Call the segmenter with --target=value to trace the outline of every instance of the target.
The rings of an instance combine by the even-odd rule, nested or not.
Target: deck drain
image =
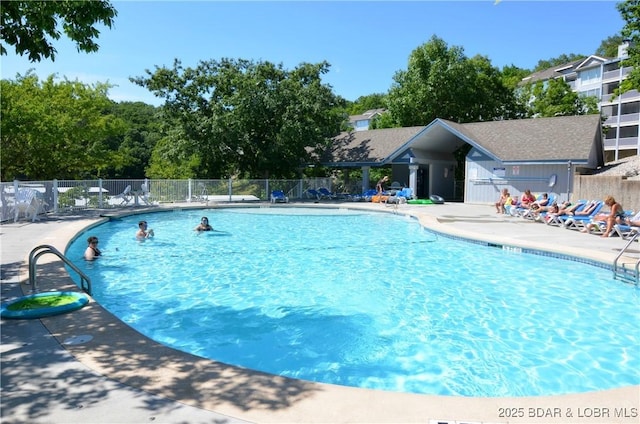
[[[87,335],[81,335],[77,336],[73,336],[68,338],[64,340],[63,344],[66,345],[77,345],[85,343],[91,341],[93,338],[93,336]]]

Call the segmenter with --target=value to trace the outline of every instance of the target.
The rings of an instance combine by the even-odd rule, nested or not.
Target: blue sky
[[[156,66],[171,66],[177,57],[185,67],[196,66],[201,60],[236,58],[270,61],[291,69],[303,62],[317,63],[325,60],[331,64],[331,70],[322,80],[333,87],[335,93],[352,101],[363,95],[388,92],[396,71],[406,69],[409,54],[436,34],[450,46],[461,46],[468,58],[478,54],[488,57],[493,65],[501,68],[509,64],[532,70],[540,59],[549,59],[564,54],[593,54],[603,40],[620,32],[624,23],[613,1],[484,1],[335,1],[221,2],[223,1],[111,1],[118,12],[113,29],[100,27],[99,52],[90,54],[77,52],[74,44],[63,37],[54,44],[58,51],[55,62],[47,60],[34,64],[9,49],[9,54],[0,58],[2,79],[11,79],[32,69],[43,79],[52,74],[87,83],[106,82],[116,85],[108,93],[115,101],[141,101],[159,106],[163,102],[144,89],[128,81],[130,76],[145,76],[145,69],[154,70]]]

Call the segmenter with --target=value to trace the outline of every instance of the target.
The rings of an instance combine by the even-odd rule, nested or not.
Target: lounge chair
[[[320,200],[321,199],[321,195],[320,194],[317,190],[313,189],[307,189],[304,193],[304,195],[308,198],[312,198],[316,200]]]
[[[547,213],[544,221],[547,225],[558,226],[563,226],[563,219],[567,219],[574,215],[564,214],[560,215],[555,213]],[[576,207],[573,209],[572,213],[578,212],[584,209],[589,201],[581,199],[575,203]]]
[[[37,196],[37,191],[32,189],[19,189],[15,197],[15,204],[13,205],[14,215],[14,222],[18,221],[20,214],[24,214],[25,218],[31,218],[32,222],[36,221],[40,206]]]
[[[124,190],[123,192],[117,195],[112,196],[110,200],[116,200],[114,201],[120,200],[119,205],[122,206],[126,205],[130,202],[132,198],[131,191],[132,187],[129,184]]]
[[[317,191],[319,194],[321,199],[330,199],[332,200],[337,198],[337,194],[330,192],[327,188],[323,187],[319,187]]]
[[[632,237],[635,233],[640,232],[640,226],[635,226],[624,224],[615,224],[613,229],[620,237],[624,239],[628,239]],[[633,216],[629,217],[630,221],[640,221],[640,211]]]
[[[278,203],[276,202],[284,203],[288,203],[289,199],[282,190],[273,190],[271,194],[270,199],[271,203]]]
[[[567,219],[563,220],[563,225],[565,229],[580,230],[587,227],[586,226],[600,211],[604,207],[604,202],[598,200],[595,207],[589,215],[577,215],[569,216]]]
[[[540,207],[545,209],[541,211],[538,209],[529,209],[522,212],[521,217],[532,220],[541,220],[546,214],[546,209],[552,206],[556,201],[556,196],[552,194],[548,194],[547,198],[548,200],[546,204]],[[537,203],[543,199],[543,195],[540,195],[536,200]]]
[[[150,197],[151,199],[151,194],[147,184],[143,183],[141,186],[141,193],[139,197],[139,200],[143,202],[143,203],[147,205],[151,205],[152,203]]]
[[[414,198],[413,193],[413,189],[409,188],[410,187],[405,187],[397,193],[398,196],[402,196],[403,197],[407,200],[411,200]]]

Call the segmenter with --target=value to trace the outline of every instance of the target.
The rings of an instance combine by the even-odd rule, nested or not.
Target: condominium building
[[[583,59],[537,72],[523,79],[523,83],[543,81],[555,78],[563,78],[571,87],[575,91],[584,96],[596,96],[599,100],[598,105],[602,114],[606,119],[603,125],[604,131],[604,144],[605,162],[612,161],[635,155],[640,155],[640,140],[639,136],[640,116],[640,93],[634,89],[617,97],[614,93],[633,67],[622,67],[621,62],[627,55],[628,44],[622,44],[618,49],[618,55],[614,58],[607,58],[593,55]]]

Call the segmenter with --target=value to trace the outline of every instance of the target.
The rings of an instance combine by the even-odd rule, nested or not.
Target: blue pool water
[[[574,393],[640,384],[640,290],[635,286],[613,280],[611,271],[585,264],[458,241],[424,230],[415,220],[397,215],[336,210],[277,208],[246,208],[199,211],[185,210],[131,216],[94,227],[73,241],[66,253],[92,278],[94,297],[104,307],[137,330],[163,344],[204,357],[280,375],[328,383],[405,392],[469,396],[523,396]],[[91,264],[81,260],[88,234],[97,235],[105,255]],[[138,243],[134,237],[139,219],[146,219],[157,237]],[[203,214],[219,232],[196,234],[193,230]]]

